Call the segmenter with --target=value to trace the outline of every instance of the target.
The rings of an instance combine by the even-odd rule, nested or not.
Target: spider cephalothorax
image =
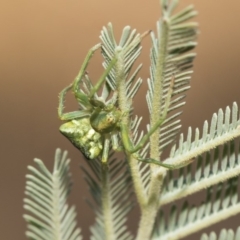
[[[121,112],[115,107],[114,107],[110,110],[106,109],[102,109],[98,108],[94,111],[90,117],[90,123],[94,130],[100,133],[109,133],[116,129],[118,126],[119,121],[121,116]]]

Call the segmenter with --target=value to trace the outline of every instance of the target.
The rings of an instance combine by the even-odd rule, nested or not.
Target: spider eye
[[[107,119],[107,120],[109,123],[114,122],[114,117],[113,116],[109,116]]]

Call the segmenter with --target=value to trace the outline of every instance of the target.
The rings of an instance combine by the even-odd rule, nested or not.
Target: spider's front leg
[[[64,108],[65,97],[67,92],[72,89],[72,84],[71,84],[65,88],[60,92],[59,97],[58,115],[61,120],[67,121],[72,120],[78,118],[82,118],[90,115],[89,110],[74,111],[66,113],[63,112]]]
[[[165,100],[165,106],[163,112],[160,117],[158,121],[151,127],[147,134],[144,135],[135,147],[130,136],[130,133],[129,128],[126,123],[121,123],[121,136],[123,145],[125,150],[127,154],[131,154],[138,160],[147,163],[152,163],[170,169],[176,169],[180,168],[189,164],[193,160],[189,160],[189,162],[182,164],[172,164],[164,163],[154,159],[150,158],[143,158],[138,154],[139,150],[141,150],[147,142],[153,133],[163,124],[167,117],[167,115],[171,101],[171,99],[173,92],[174,82],[175,78],[173,75],[168,91],[168,93]]]
[[[101,44],[100,43],[96,45],[90,49],[86,57],[85,58],[80,70],[77,76],[74,81],[73,85],[73,89],[75,94],[79,92],[80,92],[79,89],[79,84],[81,81],[86,71],[86,69],[95,51],[101,47]]]
[[[184,167],[189,164],[193,162],[194,159],[191,159],[187,162],[179,164],[178,163],[174,164],[170,164],[162,162],[161,161],[150,158],[141,158],[138,154],[134,154],[134,156],[137,160],[142,162],[155,164],[171,170],[178,169]]]
[[[75,95],[75,98],[80,102],[86,105],[91,105],[91,101],[96,101],[94,98],[95,93],[101,88],[110,72],[113,68],[115,65],[117,61],[117,58],[115,57],[112,59],[108,66],[103,73],[100,78],[94,86],[92,87],[90,92],[88,96],[81,92],[79,88],[79,85],[84,74],[86,70],[86,68],[94,51],[97,49],[93,48],[87,56],[84,62],[85,63],[81,69],[78,75],[75,79],[73,85],[73,91]]]
[[[68,86],[61,91],[59,95],[59,101],[58,114],[60,119],[63,120],[70,120],[83,117],[89,115],[89,111],[87,110],[68,112],[70,113],[63,113],[65,97],[67,92],[71,90],[73,87],[74,92],[79,94],[77,100],[82,104],[87,107],[91,107],[87,95],[83,93],[79,90],[79,84],[83,77],[86,71],[86,69],[89,63],[91,58],[96,50],[101,47],[101,44],[96,45],[90,49],[87,55],[84,60],[84,61],[78,74],[73,83]]]
[[[189,164],[193,161],[193,159],[189,160],[189,162],[178,164],[179,163],[172,164],[164,163],[158,160],[157,160],[150,158],[142,158],[138,152],[144,146],[146,142],[154,131],[153,132],[154,128],[148,132],[136,146],[133,146],[132,140],[129,136],[128,128],[123,124],[121,125],[121,129],[122,141],[124,146],[124,150],[125,150],[127,154],[129,154],[133,155],[135,159],[142,162],[155,164],[171,170],[178,169],[183,167]],[[160,118],[159,123],[161,120]]]

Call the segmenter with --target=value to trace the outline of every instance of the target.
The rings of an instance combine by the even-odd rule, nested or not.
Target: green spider
[[[59,97],[60,101],[59,102],[58,114],[60,119],[68,121],[60,126],[60,132],[65,136],[89,159],[94,159],[102,155],[102,161],[106,163],[108,156],[110,140],[112,138],[114,149],[118,148],[116,138],[116,133],[119,129],[119,123],[122,115],[121,111],[117,109],[116,104],[117,98],[116,93],[107,104],[97,98],[96,93],[102,86],[105,81],[107,76],[116,63],[117,59],[113,59],[98,81],[95,86],[92,86],[89,79],[85,82],[88,84],[88,89],[87,94],[79,88],[80,83],[82,82],[84,77],[87,78],[86,69],[93,54],[97,49],[101,47],[101,43],[93,47],[88,53],[78,74],[73,83],[61,91]],[[63,113],[65,94],[72,89],[76,99],[84,109],[77,111],[67,113]]]
[[[86,73],[86,69],[91,58],[96,50],[101,47],[101,44],[97,44],[89,51],[77,76],[72,84],[60,91],[58,112],[59,118],[67,122],[60,126],[60,132],[70,140],[84,155],[88,159],[94,159],[100,156],[103,163],[107,163],[110,147],[110,142],[112,139],[112,147],[114,150],[123,151],[128,155],[133,155],[135,159],[147,163],[152,163],[167,168],[172,169],[181,168],[187,164],[174,165],[168,164],[149,158],[143,159],[138,153],[149,139],[149,138],[161,124],[164,120],[166,116],[162,116],[156,124],[151,128],[147,134],[143,136],[140,142],[135,147],[129,135],[128,127],[121,122],[121,119],[124,114],[117,107],[117,91],[114,92],[111,99],[106,102],[106,101],[100,98],[96,94],[106,80],[106,78],[117,62],[117,58],[113,58],[95,86],[92,85]],[[65,113],[63,113],[65,96],[67,92],[72,89],[76,99],[83,109],[76,111]],[[83,81],[85,77],[85,88],[88,89],[84,92],[79,86]],[[173,81],[169,91],[169,103],[173,85]],[[118,135],[120,132],[121,142],[121,147],[118,143]],[[166,104],[165,114],[167,114],[168,105]]]

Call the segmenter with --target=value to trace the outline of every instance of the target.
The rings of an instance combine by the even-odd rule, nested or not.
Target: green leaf
[[[26,192],[27,197],[24,200],[24,209],[30,213],[23,216],[27,222],[27,227],[28,229],[26,233],[27,237],[31,239],[38,240],[81,240],[81,230],[77,227],[75,207],[69,207],[67,203],[67,198],[69,194],[72,183],[71,182],[71,176],[69,170],[69,159],[67,159],[67,153],[66,151],[62,154],[60,149],[57,149],[55,155],[54,168],[52,173],[48,170],[42,161],[38,159],[34,160],[38,167],[27,167],[32,173],[27,175]]]
[[[148,80],[148,91],[146,97],[150,114],[153,114],[153,108],[152,104],[154,100],[154,91],[157,91],[156,95],[160,95],[160,115],[163,114],[165,108],[165,104],[172,79],[174,76],[174,87],[168,112],[167,118],[160,127],[159,142],[160,153],[168,146],[172,143],[181,127],[179,117],[181,113],[180,109],[185,103],[184,99],[185,97],[185,93],[190,87],[190,78],[192,71],[187,69],[192,67],[193,61],[196,55],[195,53],[187,53],[191,50],[194,49],[197,44],[196,40],[197,32],[197,24],[193,22],[186,22],[192,19],[197,13],[191,5],[178,14],[169,17],[172,11],[175,7],[178,1],[162,1],[163,16],[157,23],[157,38],[153,32],[151,33],[152,47],[150,56],[151,60],[150,77]]]
[[[240,228],[239,226],[235,232],[231,229],[226,230],[225,228],[221,230],[218,236],[217,235],[216,233],[212,231],[208,236],[206,233],[202,234],[201,239],[199,240],[236,240],[240,239]]]
[[[181,134],[177,150],[175,145],[171,148],[170,158],[166,159],[165,163],[170,164],[177,164],[177,165],[186,163],[204,153],[209,151],[214,148],[232,140],[240,136],[240,128],[239,130],[240,121],[238,115],[238,107],[236,103],[233,103],[232,112],[232,117],[230,114],[230,109],[231,108],[227,107],[225,113],[225,118],[223,111],[220,109],[217,114],[213,114],[211,124],[209,129],[208,125],[209,125],[207,121],[204,122],[203,127],[202,134],[202,138],[199,138],[199,131],[198,127],[195,131],[195,137],[192,142],[192,130],[193,129],[189,128],[187,136],[187,140],[185,142],[184,139],[183,134]]]
[[[100,38],[102,42],[102,53],[105,60],[103,64],[104,68],[107,68],[112,58],[114,58],[117,48],[120,47],[123,49],[124,55],[123,68],[125,72],[125,79],[128,78],[127,85],[127,95],[129,98],[133,98],[140,86],[142,82],[141,77],[135,82],[136,77],[141,68],[141,63],[129,78],[129,74],[129,73],[134,63],[140,54],[142,48],[140,45],[141,38],[140,34],[136,34],[136,29],[131,30],[130,26],[126,26],[123,30],[119,43],[116,42],[113,31],[113,27],[110,22],[106,28],[105,26],[101,32]],[[117,82],[116,78],[115,67],[110,73],[108,77],[107,76],[107,81],[112,90],[115,90]]]
[[[123,240],[133,239],[133,237],[126,226],[127,216],[133,205],[132,201],[130,200],[131,194],[131,181],[130,174],[128,170],[126,161],[118,161],[110,156],[109,159],[109,165],[107,168],[102,165],[100,161],[87,161],[91,171],[84,167],[81,167],[84,173],[84,177],[88,185],[93,201],[89,200],[87,201],[96,214],[95,224],[90,228],[92,234],[91,239],[107,239],[106,233],[108,235],[108,227],[112,228],[111,229],[111,234],[107,237],[112,236],[112,239],[116,239]],[[107,227],[106,225],[110,218],[111,219]]]
[[[200,156],[196,159],[196,163],[182,169],[178,170],[174,176],[170,171],[166,178],[166,183],[161,196],[159,204],[161,206],[185,197],[210,187],[221,182],[227,181],[229,179],[238,176],[240,173],[240,147],[239,142],[235,141],[230,142],[223,145],[225,146],[220,146]]]
[[[178,240],[183,239],[183,238],[219,222],[229,218],[240,213],[240,205],[238,193],[237,188],[239,177],[236,177],[227,181],[226,183],[222,183],[218,185],[214,188],[209,188],[207,192],[207,196],[205,202],[198,206],[190,206],[186,201],[181,208],[177,208],[177,210],[175,206],[172,206],[170,215],[167,222],[163,221],[165,213],[161,212],[154,231],[152,239],[165,240],[165,239]],[[219,238],[224,240],[229,238]],[[205,235],[203,239],[207,239]],[[159,229],[159,228],[161,228],[161,233]]]

